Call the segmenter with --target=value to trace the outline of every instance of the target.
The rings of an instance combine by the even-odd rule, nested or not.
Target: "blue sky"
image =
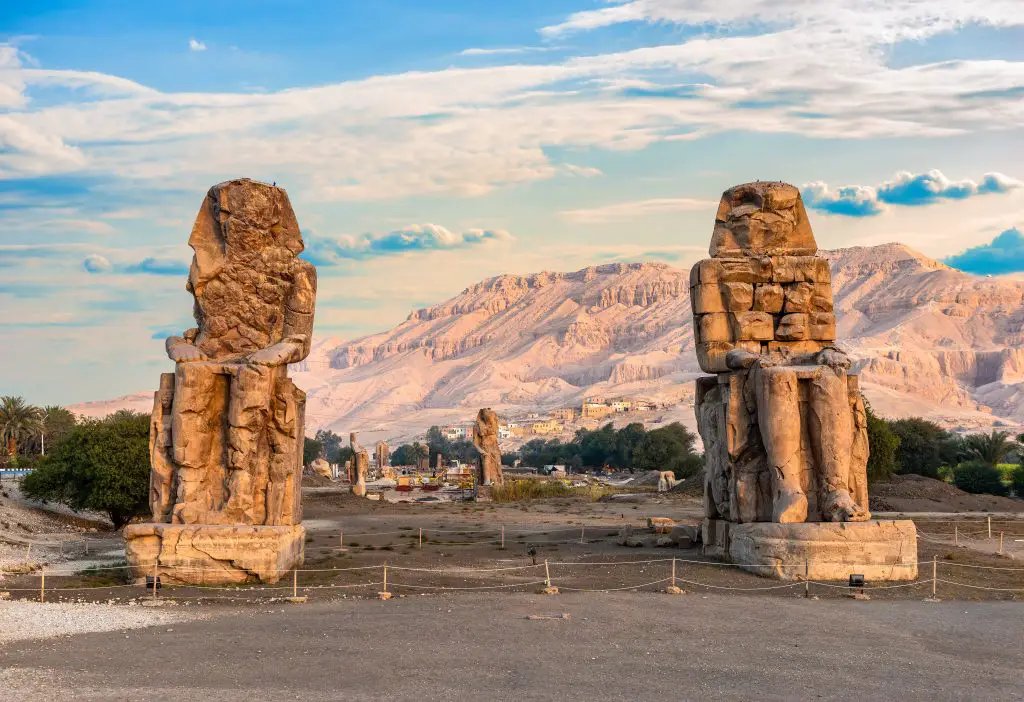
[[[829,248],[899,241],[976,273],[1017,274],[1024,268],[1019,234],[1024,224],[1024,20],[1017,0],[866,0],[857,3],[757,0],[520,0],[497,4],[466,0],[287,3],[250,1],[216,3],[36,2],[3,4],[0,13],[0,322],[6,362],[0,370],[0,393],[22,393],[36,402],[76,402],[150,389],[166,365],[161,338],[190,324],[191,302],[183,287],[191,222],[208,186],[236,176],[275,181],[288,189],[321,278],[316,335],[349,338],[398,324],[412,308],[439,301],[488,275],[577,268],[611,260],[655,259],[686,267],[706,252],[716,201],[723,188],[752,179],[782,179],[802,186],[820,246]]]

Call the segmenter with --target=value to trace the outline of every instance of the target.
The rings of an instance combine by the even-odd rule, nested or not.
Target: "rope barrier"
[[[936,581],[944,583],[973,589],[1006,592],[1024,592],[1024,588],[998,588],[983,586],[972,585],[964,583],[937,578]]]
[[[612,592],[617,591],[632,590],[655,585],[662,583],[671,581],[673,578],[664,578],[646,583],[617,588],[591,589],[566,587],[558,585],[560,591],[584,592]]]
[[[497,589],[519,587],[524,587],[541,584],[545,584],[544,580],[498,585],[483,586],[463,587],[435,586],[420,586],[402,583],[394,583],[389,580],[389,587],[404,587],[423,590],[446,590],[457,591]]]

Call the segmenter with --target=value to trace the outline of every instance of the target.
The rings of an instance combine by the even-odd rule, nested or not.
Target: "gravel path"
[[[0,645],[21,640],[41,639],[93,632],[104,632],[149,627],[208,618],[209,614],[195,609],[189,610],[145,607],[137,604],[119,605],[92,603],[40,603],[21,600],[0,602]]]

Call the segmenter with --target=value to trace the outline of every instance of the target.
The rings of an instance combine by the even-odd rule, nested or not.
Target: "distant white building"
[[[441,428],[441,432],[445,439],[452,441],[457,441],[466,440],[469,433],[468,427],[464,425],[453,425],[451,426],[446,426]]]

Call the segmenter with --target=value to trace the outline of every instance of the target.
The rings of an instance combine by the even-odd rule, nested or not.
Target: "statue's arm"
[[[207,360],[207,356],[197,347],[193,344],[196,337],[197,330],[191,329],[185,332],[183,336],[171,336],[166,339],[165,344],[165,348],[168,356],[172,361],[179,362],[191,362]]]
[[[290,295],[285,299],[284,320],[284,339],[280,342],[249,355],[249,361],[256,364],[272,366],[298,362],[307,357],[311,347],[316,291],[316,275],[315,266],[299,258],[296,262],[296,272]]]

